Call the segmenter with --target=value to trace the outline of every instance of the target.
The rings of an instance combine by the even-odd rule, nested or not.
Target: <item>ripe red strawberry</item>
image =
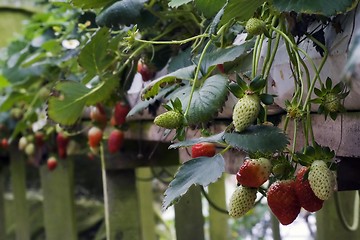
[[[101,104],[97,104],[97,105],[91,108],[90,115],[90,119],[97,125],[101,128],[105,128],[107,124],[107,119],[106,112],[104,108]]]
[[[204,142],[200,142],[202,143],[198,143],[192,146],[191,152],[192,158],[195,158],[203,156],[209,157],[213,157],[215,155],[216,151],[216,147],[214,143]]]
[[[57,161],[55,157],[51,157],[49,158],[48,158],[47,162],[47,166],[48,170],[53,171],[57,166]]]
[[[45,141],[44,143],[44,133],[40,132],[36,132],[34,135],[35,141],[34,139],[36,147],[40,147],[44,145]]]
[[[138,61],[137,68],[137,73],[138,71],[141,75],[144,82],[149,81],[154,75],[154,73],[145,62],[141,59]]]
[[[63,159],[67,157],[67,146],[69,142],[69,138],[65,135],[63,133],[59,132],[57,135],[56,140],[58,152],[59,157]]]
[[[122,101],[118,102],[117,102],[114,109],[114,120],[115,126],[121,125],[125,123],[127,114],[129,113],[130,109],[129,105]]]
[[[238,218],[241,217],[247,213],[254,205],[254,204],[256,197],[257,190],[252,188],[248,188],[243,186],[240,186],[236,188],[236,189],[233,193],[230,199],[229,206],[229,215],[234,218]]]
[[[123,132],[117,129],[114,129],[110,134],[108,141],[108,149],[110,153],[115,153],[120,150],[123,144],[124,139],[124,135]]]
[[[324,201],[318,198],[314,193],[310,186],[308,179],[304,179],[304,175],[308,172],[308,167],[303,166],[305,167],[300,168],[296,176],[295,183],[295,190],[301,206],[302,207],[306,210],[310,212],[315,212],[321,209]]]
[[[88,132],[88,142],[89,146],[93,148],[99,146],[99,145],[101,141],[103,136],[103,131],[99,128],[94,126],[90,128]]]
[[[1,141],[1,147],[4,149],[8,149],[9,147],[9,143],[7,138],[3,138]]]
[[[217,68],[221,73],[225,73],[224,65],[222,64],[217,64]]]
[[[238,183],[242,185],[247,187],[258,188],[268,180],[271,173],[272,165],[270,161],[268,159],[264,158],[260,158],[258,159],[247,159],[240,168],[236,175],[236,176]]]
[[[295,182],[292,180],[284,180],[280,181],[277,181],[272,184],[268,190],[267,195],[267,201],[270,208],[273,213],[277,218],[282,225],[287,225],[293,222],[297,217],[300,212],[301,207],[294,188]]]

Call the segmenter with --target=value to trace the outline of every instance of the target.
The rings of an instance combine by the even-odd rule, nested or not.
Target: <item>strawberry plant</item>
[[[335,168],[333,151],[317,143],[312,127],[311,111],[315,107],[320,113],[335,119],[338,113],[344,111],[343,101],[350,94],[346,84],[332,79],[324,70],[330,54],[324,31],[334,25],[334,15],[345,14],[356,6],[357,1],[350,0],[330,2],[321,0],[315,3],[308,1],[221,0],[211,2],[200,0],[147,0],[97,1],[75,0],[70,3],[58,3],[51,12],[37,15],[26,28],[23,37],[11,43],[1,59],[2,100],[0,110],[9,113],[4,121],[11,127],[10,141],[41,130],[47,140],[53,140],[55,146],[35,144],[33,140],[22,137],[19,141],[19,149],[40,159],[55,149],[60,159],[68,157],[69,136],[80,136],[84,129],[90,128],[88,142],[94,154],[100,154],[105,175],[105,153],[101,138],[107,140],[108,153],[117,153],[122,149],[127,123],[131,118],[147,109],[154,115],[154,125],[166,129],[166,133],[174,132],[170,148],[192,147],[193,151],[192,158],[181,166],[165,192],[162,208],[166,209],[177,201],[193,185],[206,186],[216,181],[225,171],[225,154],[229,151],[242,151],[252,160],[238,159],[243,164],[237,175],[238,186],[233,195],[229,205],[229,214],[234,217],[240,217],[253,207],[257,193],[267,196],[269,205],[282,224],[286,225],[295,220],[302,206],[309,211],[317,211],[319,206],[309,208],[297,194],[306,190],[301,196],[311,194],[307,181],[313,193],[322,201],[328,199],[335,185],[332,172]],[[283,79],[293,90],[283,102],[274,92],[273,69],[278,58],[286,58],[291,74]],[[218,132],[213,132],[210,127],[225,107],[232,109],[231,122]],[[270,108],[276,105],[282,107],[285,113],[283,124],[279,126],[269,118]],[[129,91],[136,85],[135,80],[140,73],[143,82],[135,103],[129,101]],[[310,42],[320,57],[318,61],[314,60],[303,42]],[[197,129],[203,136],[189,139],[188,130]],[[303,129],[302,150],[298,150],[299,126]],[[109,136],[101,132],[108,127],[109,119],[113,125]],[[309,169],[307,174],[296,172],[300,165]],[[288,134],[291,129],[293,133],[291,145]],[[278,55],[282,49],[286,53]]]

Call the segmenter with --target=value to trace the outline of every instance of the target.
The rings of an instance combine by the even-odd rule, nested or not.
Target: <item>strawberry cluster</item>
[[[246,159],[236,175],[238,186],[231,197],[229,205],[229,215],[235,218],[243,216],[254,206],[257,192],[261,187],[266,181],[271,180],[272,182],[266,193],[267,201],[268,205],[273,213],[282,225],[287,225],[292,223],[298,216],[302,208],[310,212],[315,212],[321,209],[325,200],[329,199],[333,192],[335,187],[335,179],[334,175],[327,165],[325,161],[321,160],[314,160],[310,166],[304,166],[299,169],[294,177],[283,179],[276,179],[273,171],[274,167],[270,160],[263,158],[257,159]],[[261,193],[265,194],[262,190]]]

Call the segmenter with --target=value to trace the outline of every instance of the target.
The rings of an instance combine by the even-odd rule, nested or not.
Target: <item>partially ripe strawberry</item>
[[[182,126],[183,124],[183,115],[180,113],[172,110],[167,112],[166,112],[159,115],[154,119],[154,123],[159,126],[168,129],[175,129]]]
[[[225,73],[224,65],[222,64],[217,64],[217,68],[221,73]]]
[[[154,75],[154,73],[145,62],[141,59],[138,61],[137,68],[137,73],[138,71],[141,75],[144,82],[149,81]]]
[[[271,161],[265,158],[260,158],[258,159],[247,159],[240,168],[236,175],[236,176],[238,183],[242,185],[247,187],[258,188],[262,185],[268,180],[271,173],[272,166]]]
[[[330,198],[334,191],[335,184],[335,176],[327,166],[325,162],[321,160],[315,160],[311,165],[308,178],[310,186],[314,193],[318,198],[322,200],[326,200]]]
[[[260,19],[256,18],[250,18],[247,22],[245,26],[246,31],[250,34],[254,36],[259,35],[265,32],[266,30],[266,25],[264,21]]]
[[[270,208],[273,213],[277,218],[282,225],[287,225],[293,222],[297,217],[300,212],[301,208],[299,201],[296,194],[294,186],[295,182],[292,180],[284,180],[280,181],[277,181],[272,184],[268,190],[267,195],[267,201]]]
[[[56,141],[58,152],[59,157],[63,159],[67,157],[67,146],[69,142],[69,138],[64,134],[60,132],[59,132],[56,137]]]
[[[58,163],[55,157],[50,157],[49,159],[48,157],[47,163],[47,167],[49,171],[53,171],[57,166]]]
[[[237,103],[234,108],[232,119],[233,117],[233,122],[235,129],[237,132],[241,132],[251,125],[256,119],[259,113],[260,109],[260,101],[259,97],[255,94],[245,94]]]
[[[108,140],[108,149],[110,153],[114,153],[118,152],[121,148],[123,144],[124,139],[124,135],[123,132],[117,129],[114,129],[110,134]]]
[[[90,113],[90,118],[92,121],[94,123],[100,127],[101,128],[105,128],[107,124],[107,117],[106,112],[104,108],[101,104],[97,104],[97,105],[91,108]]]
[[[129,113],[130,109],[129,105],[122,101],[118,102],[117,102],[114,109],[114,122],[117,126],[121,125],[125,123],[127,114]]]
[[[320,199],[315,195],[310,186],[308,179],[305,179],[305,175],[308,171],[308,167],[302,166],[297,173],[295,181],[295,188],[296,194],[299,200],[301,207],[310,212],[315,212],[321,209],[324,201]]]
[[[195,158],[203,156],[208,157],[212,157],[215,155],[216,151],[216,147],[214,143],[204,142],[200,142],[202,143],[198,143],[192,146],[191,151],[192,158]]]
[[[94,148],[98,146],[100,146],[99,145],[101,141],[103,136],[103,131],[99,128],[94,126],[90,128],[88,132],[88,143],[90,147]]]
[[[243,216],[252,208],[253,208],[256,198],[257,190],[252,188],[248,188],[243,186],[238,186],[233,193],[230,199],[229,206],[229,215],[234,218],[239,218]]]
[[[35,139],[34,140],[36,147],[40,147],[44,145],[45,141],[44,143],[44,133],[40,132],[35,132],[34,137]]]

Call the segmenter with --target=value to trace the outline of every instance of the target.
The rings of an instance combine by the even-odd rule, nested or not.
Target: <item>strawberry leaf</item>
[[[213,157],[201,157],[190,160],[186,162],[180,167],[173,180],[169,185],[164,195],[163,208],[165,210],[170,206],[180,199],[180,197],[186,193],[189,188],[193,185],[199,185],[206,186],[212,183],[217,181],[225,170],[225,163],[224,159],[221,154],[218,154]]]
[[[178,70],[153,81],[143,89],[142,94],[142,99],[149,99],[154,97],[158,94],[161,89],[166,87],[171,86],[175,83],[177,79],[182,80],[186,80],[190,81],[193,77],[194,69],[195,71],[195,66],[193,65]]]
[[[178,148],[191,146],[198,143],[203,142],[219,143],[223,142],[223,138],[224,132],[223,132],[216,134],[209,137],[204,137],[193,139],[188,140],[176,143],[169,146],[169,149],[173,149]]]
[[[231,133],[225,133],[224,138],[225,142],[237,149],[246,151],[247,152],[253,152],[270,153],[283,150],[290,143],[287,137],[282,131],[282,130],[276,127],[261,125],[261,126],[257,125],[255,126],[251,126],[242,132],[240,133],[235,132]]]
[[[194,0],[171,0],[168,5],[170,6],[168,7],[171,7],[175,8],[188,3]]]
[[[189,125],[198,125],[202,123],[206,123],[212,119],[218,112],[223,106],[226,100],[227,96],[228,90],[227,91],[228,80],[225,76],[219,75],[214,75],[206,80],[202,86],[194,91],[191,101],[190,107],[187,116],[187,120]],[[189,104],[192,86],[188,85],[174,92],[174,94],[170,96],[172,99],[177,98],[181,99],[182,104],[184,112]]]
[[[246,0],[229,0],[227,7],[225,8],[225,12],[223,17],[221,21],[221,23],[226,23],[232,19],[234,18],[241,21],[245,21],[252,17],[257,8],[261,6],[265,1],[266,0],[254,0],[250,1]]]

